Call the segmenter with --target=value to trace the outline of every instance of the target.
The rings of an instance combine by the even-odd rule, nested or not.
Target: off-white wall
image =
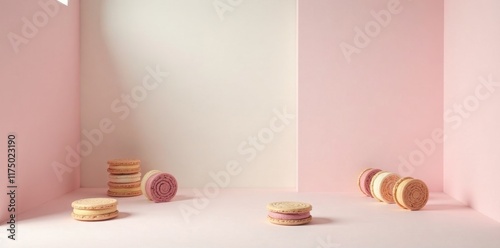
[[[87,0],[81,3],[81,127],[92,135],[82,134],[81,186],[86,187],[104,187],[107,181],[106,160],[113,158],[130,157],[142,159],[143,172],[153,169],[163,170],[176,176],[181,187],[202,187],[213,181],[209,173],[225,170],[229,161],[236,160],[243,170],[238,175],[231,175],[229,187],[296,187],[296,116],[292,119],[290,114],[296,115],[296,2],[287,0],[274,1],[258,0],[246,1],[180,0]],[[269,144],[253,147],[247,144],[249,136],[259,136]],[[220,16],[215,9],[214,1],[227,10]],[[274,112],[284,112],[290,113],[284,121]],[[129,104],[122,95],[135,95]]]

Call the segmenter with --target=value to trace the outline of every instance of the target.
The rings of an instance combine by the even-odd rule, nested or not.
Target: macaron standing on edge
[[[148,200],[154,201],[155,203],[164,202],[168,202],[176,195],[178,187],[177,181],[174,176],[168,173],[162,172],[158,170],[151,170],[145,174],[141,181],[141,185],[140,185],[142,192]]]
[[[429,196],[429,191],[426,185],[422,180],[416,179],[409,177],[405,177],[398,180],[395,185],[393,191],[394,200],[401,208],[406,209],[413,211],[419,210],[423,208],[427,203]]]
[[[380,169],[372,168],[367,168],[361,173],[360,174],[358,178],[358,186],[361,192],[367,196],[373,198],[373,196],[370,189],[371,182],[373,178],[377,173],[381,171]]]
[[[390,204],[395,203],[393,195],[393,188],[396,183],[400,178],[400,176],[394,173],[385,171],[380,171],[374,175],[372,179],[370,188],[371,192],[375,199]]]

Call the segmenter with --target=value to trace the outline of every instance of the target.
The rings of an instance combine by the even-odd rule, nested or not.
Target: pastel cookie
[[[141,171],[140,160],[132,159],[115,159],[113,160],[109,160],[108,163],[108,167],[107,171],[111,174],[131,174],[138,173]]]
[[[377,173],[373,176],[370,186],[371,193],[374,197],[376,199],[382,202],[388,203],[390,204],[395,203],[393,195],[393,189],[396,182],[401,178],[397,174],[389,172],[382,171]]]
[[[86,221],[97,221],[110,219],[114,218],[118,216],[117,203],[117,199],[107,198],[88,198],[74,201],[71,205],[73,208],[72,217],[77,220]]]
[[[308,203],[296,202],[272,202],[267,205],[268,213],[267,217],[268,221],[274,224],[283,225],[300,225],[309,223],[313,219],[309,212],[312,210],[312,206]]]
[[[395,185],[393,191],[394,199],[397,205],[405,209],[414,211],[423,208],[426,204],[428,200],[429,196],[429,192],[427,187],[425,183],[418,179],[414,179],[410,177],[405,177],[398,180]]]
[[[367,196],[373,198],[373,196],[371,193],[370,187],[372,179],[373,179],[374,175],[381,171],[382,170],[378,169],[368,168],[361,173],[358,178],[358,186],[361,192]]]
[[[141,187],[141,183],[139,180],[138,182],[126,183],[116,183],[108,182],[108,188],[107,195],[115,197],[127,197],[138,196],[142,194]]]
[[[171,200],[177,193],[178,185],[175,177],[168,173],[165,173],[157,170],[153,170],[146,173],[141,182],[141,189],[143,193],[148,199],[157,203],[160,202],[167,202]]]

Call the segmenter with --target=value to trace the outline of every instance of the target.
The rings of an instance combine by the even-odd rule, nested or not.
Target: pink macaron
[[[154,170],[148,172],[143,178],[141,183],[141,187],[144,195],[150,200],[156,202],[168,202],[176,195],[178,187],[175,177],[168,173],[161,172],[161,171]]]
[[[358,179],[358,185],[362,193],[369,197],[371,197],[373,198],[370,188],[371,183],[372,179],[375,175],[376,174],[382,170],[378,169],[368,168],[361,173]]]

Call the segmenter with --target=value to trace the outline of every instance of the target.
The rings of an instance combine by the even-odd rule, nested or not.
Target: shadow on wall
[[[134,98],[130,96],[131,90],[122,83],[126,78],[117,64],[117,59],[110,48],[111,44],[107,42],[106,35],[108,24],[104,22],[107,16],[113,15],[112,11],[106,8],[106,1],[82,1],[81,5],[82,11],[93,14],[82,15],[81,32],[81,96],[82,100],[81,113],[81,119],[86,121],[82,122],[81,151],[81,165],[86,167],[82,168],[81,178],[97,178],[104,186],[107,182],[107,160],[117,158],[141,158],[139,147],[140,134],[133,128],[128,128],[126,136],[118,136],[110,141],[110,134],[117,132],[125,125],[135,127],[128,118],[135,105]],[[105,153],[107,158],[96,162],[88,159],[93,155]],[[148,65],[144,65],[144,74],[149,73],[146,69]],[[115,99],[110,101],[105,99]],[[95,172],[103,172],[98,174]]]

